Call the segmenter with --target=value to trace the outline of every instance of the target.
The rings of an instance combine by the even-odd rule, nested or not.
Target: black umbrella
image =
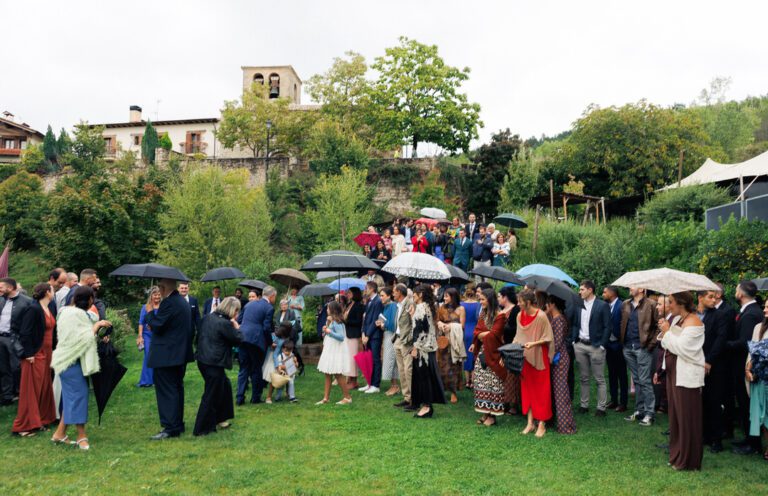
[[[522,278],[526,286],[542,291],[559,298],[563,300],[567,303],[572,303],[582,308],[582,300],[567,284],[560,280],[544,276],[531,275]]]
[[[502,213],[493,219],[493,223],[503,226],[511,228],[524,228],[528,227],[527,223],[520,217],[516,215],[509,213]]]
[[[221,267],[212,269],[205,273],[200,280],[202,282],[209,282],[223,280],[243,278],[247,276],[240,270],[233,267]]]
[[[263,290],[267,285],[267,284],[259,280],[247,279],[239,282],[238,285],[246,288],[251,289]]]
[[[117,358],[118,353],[111,342],[104,343],[103,341],[99,341],[98,346],[98,352],[100,363],[100,371],[91,376],[99,417],[99,425],[108,401],[112,393],[127,371],[127,368],[120,363]]]
[[[457,267],[446,263],[446,266],[451,275],[450,279],[447,281],[443,279],[439,280],[442,283],[446,283],[447,285],[456,286],[465,284],[471,280],[470,276],[465,272]],[[431,282],[438,280],[424,280]]]
[[[153,263],[145,264],[124,264],[110,273],[109,276],[116,277],[118,276],[154,279],[170,279],[178,281],[191,281],[181,270],[172,267]]]
[[[335,250],[322,253],[314,256],[301,267],[301,270],[314,272],[335,270],[341,271],[379,270],[379,265],[370,259],[362,255],[353,252],[340,250]]]
[[[768,277],[765,278],[755,279],[752,281],[756,284],[758,291],[768,291]]]
[[[502,267],[496,266],[488,266],[480,265],[482,266],[477,266],[469,272],[472,274],[489,279],[511,283],[511,284],[520,286],[525,285],[523,281],[518,275],[511,271]]]
[[[304,286],[303,288],[299,290],[298,295],[305,296],[327,296],[336,294],[336,290],[332,289],[326,284],[317,283]]]

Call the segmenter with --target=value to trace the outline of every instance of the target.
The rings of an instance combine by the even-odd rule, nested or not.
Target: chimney
[[[138,123],[142,122],[142,108],[136,105],[131,105],[129,115],[129,123]]]

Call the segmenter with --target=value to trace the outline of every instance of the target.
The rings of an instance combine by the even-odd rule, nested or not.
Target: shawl
[[[555,351],[553,344],[554,338],[552,328],[548,319],[544,312],[538,310],[532,321],[527,326],[522,324],[521,319],[525,312],[521,310],[517,317],[517,332],[513,342],[523,346],[528,342],[532,342],[544,340],[548,346],[548,352],[549,362],[553,359]],[[545,368],[541,346],[535,346],[528,349],[524,349],[524,356],[526,361],[532,366],[538,370],[544,370]]]
[[[422,366],[428,364],[429,353],[433,353],[437,350],[436,329],[431,310],[426,303],[421,303],[416,305],[414,314],[412,318],[414,331],[415,335],[417,327],[427,325],[427,332],[421,331],[412,346],[418,351],[419,358],[422,362]]]
[[[79,360],[83,375],[87,377],[98,372],[100,367],[97,349],[97,341],[93,332],[93,321],[89,313],[73,306],[63,307],[59,313],[57,322],[58,344],[52,355],[51,367],[58,375]]]
[[[464,343],[464,334],[463,329],[460,323],[450,323],[449,326],[450,329],[449,334],[451,357],[451,363],[462,363],[466,360],[467,355]]]
[[[392,257],[397,256],[406,251],[406,242],[404,237],[401,233],[397,235],[391,235],[391,245]]]
[[[491,328],[489,329],[484,319],[479,319],[474,331],[473,343],[475,346],[475,356],[482,352],[485,357],[486,364],[500,380],[505,380],[507,376],[507,369],[501,363],[501,355],[498,348],[504,344],[504,328],[509,317],[507,313],[503,312],[498,312],[494,318]],[[488,333],[481,340],[480,335],[486,332]]]

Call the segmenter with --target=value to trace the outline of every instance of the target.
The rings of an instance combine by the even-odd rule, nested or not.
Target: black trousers
[[[195,436],[204,435],[216,431],[217,424],[234,418],[234,409],[231,383],[223,367],[212,366],[204,364],[198,362],[198,367],[204,380],[204,390],[197,415],[193,433]]]
[[[6,336],[0,336],[0,402],[6,403],[11,402],[17,390],[16,381],[16,370],[19,369],[19,361],[15,354],[12,343],[11,338]]]
[[[702,394],[703,408],[703,438],[705,443],[710,444],[718,444],[721,442],[724,430],[723,423],[723,392],[726,380],[726,371],[722,364],[714,364],[705,378],[705,383]]]
[[[178,435],[185,431],[185,427],[183,418],[184,410],[184,379],[186,368],[186,364],[183,365],[166,367],[153,368],[154,382],[156,395],[161,426],[162,426],[164,431],[171,435]]]
[[[606,349],[606,358],[609,376],[609,389],[611,402],[626,407],[628,402],[628,380],[627,367],[621,345],[616,349],[609,345]]]
[[[262,368],[265,357],[265,351],[251,343],[242,342],[239,347],[239,354],[238,356],[240,369],[238,374],[237,395],[238,402],[244,402],[245,395],[250,381],[252,389],[251,403],[260,402],[265,383],[262,378]]]

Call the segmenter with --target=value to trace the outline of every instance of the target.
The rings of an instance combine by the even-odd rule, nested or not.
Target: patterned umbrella
[[[654,291],[662,294],[667,295],[688,291],[718,291],[721,289],[717,285],[705,276],[698,274],[685,272],[667,268],[661,268],[642,271],[630,272],[626,273],[611,284],[615,286],[640,288]]]
[[[380,270],[398,276],[402,276],[422,280],[447,280],[451,278],[451,273],[445,264],[437,258],[427,254],[415,252],[405,252],[391,260]]]

